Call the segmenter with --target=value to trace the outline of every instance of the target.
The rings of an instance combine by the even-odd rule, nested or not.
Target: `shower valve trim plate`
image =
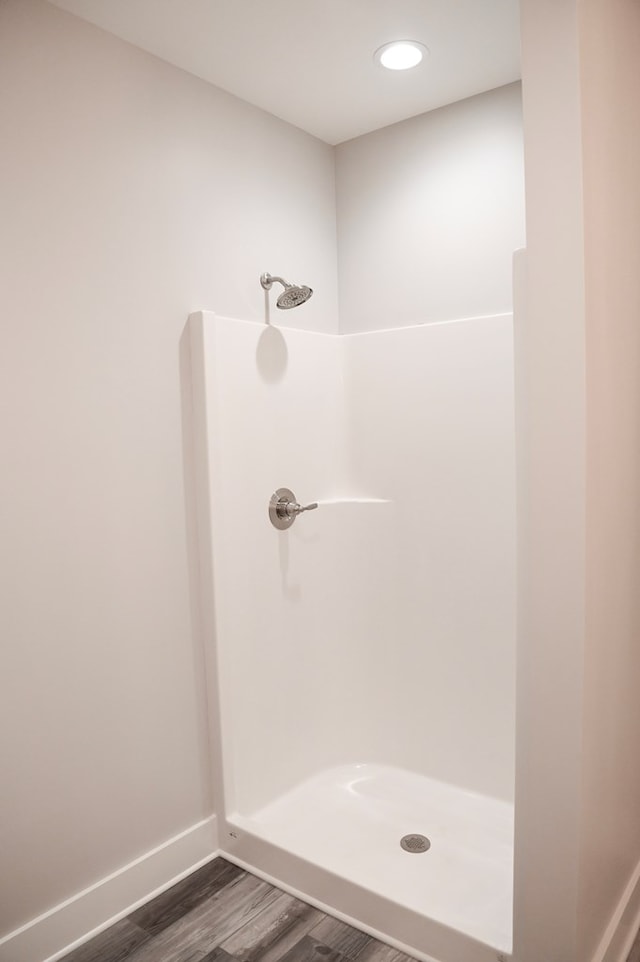
[[[287,488],[280,488],[270,497],[269,508],[269,518],[274,527],[280,530],[286,530],[292,525],[300,513],[315,509],[319,506],[317,502],[302,506],[297,500],[293,492]]]

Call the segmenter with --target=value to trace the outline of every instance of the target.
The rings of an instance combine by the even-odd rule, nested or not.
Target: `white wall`
[[[527,195],[527,256],[519,270],[527,315],[516,306],[516,379],[518,387],[520,569],[516,810],[516,873],[514,955],[518,962],[616,962],[627,957],[640,912],[640,769],[637,743],[640,720],[636,682],[640,668],[637,636],[640,629],[638,539],[640,335],[638,331],[640,296],[637,267],[640,214],[637,96],[640,58],[640,12],[634,3],[522,0],[523,74]]]
[[[512,84],[431,112],[337,146],[336,153],[341,332],[350,332],[507,312],[512,310],[511,263],[513,251],[524,246],[524,195],[521,100],[519,84]]]
[[[227,811],[248,815],[309,775],[340,764],[366,762],[402,767],[473,791],[509,800],[513,798],[515,650],[514,575],[515,541],[512,317],[507,316],[342,337],[271,328],[204,314],[204,345],[196,337],[196,355],[206,368],[208,435],[201,438],[211,458],[208,488],[213,536],[213,577]],[[270,494],[280,486],[290,486],[302,501],[319,500],[319,509],[302,517],[286,533],[274,529],[267,517]]]
[[[638,604],[639,365],[638,320],[640,296],[636,265],[640,200],[637,175],[640,152],[636,114],[640,56],[640,15],[634,3],[522,0],[523,76],[527,194],[527,265],[518,265],[526,303],[516,305],[516,379],[518,386],[520,569],[516,807],[516,866],[514,956],[520,962],[605,962],[626,958],[640,911],[640,771],[637,746],[640,717],[637,694],[639,609]]]
[[[264,297],[257,278],[266,269],[312,285],[317,293],[291,322],[328,331],[337,329],[333,152],[328,146],[39,0],[5,0],[0,6],[0,128],[3,132],[0,234],[2,349],[0,359],[2,602],[0,606],[0,756],[2,760],[0,933],[5,933],[207,815],[211,809],[200,642],[189,570],[194,538],[193,519],[185,497],[180,379],[180,340],[188,312],[204,304],[256,319],[264,316]]]
[[[627,0],[582,4],[580,30],[585,206],[587,383],[587,587],[581,841],[579,959],[591,958],[602,932],[630,881],[636,885],[634,905],[640,909],[640,749],[640,699],[637,687],[640,676],[640,513],[637,506],[640,487],[640,278],[637,265],[640,248],[640,129],[638,125],[638,96],[640,92],[640,6]],[[622,920],[627,929],[634,919]]]
[[[582,677],[584,630],[584,475],[585,447],[584,286],[580,114],[575,0],[522,0],[524,133],[527,212],[527,253],[515,315],[518,463],[518,613],[514,958],[521,962],[586,962],[576,954],[577,920],[577,879]]]

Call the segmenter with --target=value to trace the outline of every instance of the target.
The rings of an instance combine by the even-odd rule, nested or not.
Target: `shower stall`
[[[499,315],[350,335],[328,335],[200,313],[190,318],[198,462],[202,577],[207,625],[214,763],[221,850],[232,860],[427,961],[497,962],[512,951],[515,658],[515,479],[512,315]]]

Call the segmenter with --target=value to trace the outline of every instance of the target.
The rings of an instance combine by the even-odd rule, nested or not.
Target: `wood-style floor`
[[[410,957],[331,917],[220,858],[216,859],[66,956],[63,962],[412,962]]]
[[[413,962],[410,957],[327,915],[220,858],[216,859],[66,956],[63,962]],[[627,961],[640,962],[640,932]]]

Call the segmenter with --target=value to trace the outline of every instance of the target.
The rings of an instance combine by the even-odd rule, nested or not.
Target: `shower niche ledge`
[[[213,765],[222,850],[233,861],[426,962],[502,962],[510,958],[512,918],[515,655],[515,511],[512,318],[504,315],[344,336],[281,328],[202,313],[190,318],[201,572],[212,724]],[[296,522],[278,529],[269,518],[269,498],[284,487],[296,496]],[[429,838],[425,852],[402,849],[400,839],[417,834]]]

